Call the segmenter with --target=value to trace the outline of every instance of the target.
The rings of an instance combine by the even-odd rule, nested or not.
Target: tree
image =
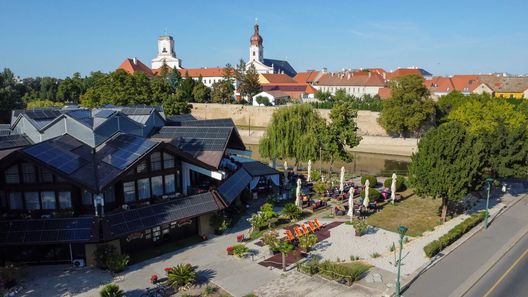
[[[270,101],[268,97],[262,96],[258,96],[255,98],[257,103],[260,105],[266,106],[270,105]]]
[[[389,133],[396,133],[404,136],[409,133],[419,134],[421,128],[429,121],[431,121],[435,111],[435,104],[429,97],[429,91],[425,86],[422,78],[416,75],[407,75],[394,79],[390,84],[392,99],[384,101],[383,107],[378,120],[382,127]]]
[[[19,94],[16,89],[16,81],[13,72],[9,69],[5,68],[0,74],[0,117],[8,118],[8,114],[11,110],[21,108],[23,107],[23,103]]]
[[[326,92],[319,90],[317,90],[314,96],[315,98],[320,100],[323,101],[330,101],[332,98],[331,93],[327,91]]]
[[[52,107],[62,108],[65,105],[61,102],[56,102],[49,100],[34,100],[29,102],[28,101],[26,108],[29,109],[47,108]]]
[[[295,248],[294,247],[291,243],[290,243],[284,240],[280,240],[278,244],[276,249],[281,253],[282,257],[282,263],[283,271],[286,271],[286,255]]]
[[[264,137],[260,140],[259,149],[261,156],[268,158],[294,159],[296,167],[299,161],[307,161],[310,159],[315,159],[318,154],[322,139],[321,138],[326,124],[317,111],[307,104],[299,104],[277,109],[273,114],[271,123],[269,124]]]
[[[521,178],[525,179],[528,175],[528,129],[524,126],[512,129],[501,124],[497,129],[490,133],[486,133],[484,137],[486,150],[486,166],[491,172],[494,177],[513,178]]]
[[[485,150],[483,141],[474,135],[467,132],[462,124],[454,122],[448,122],[428,131],[420,141],[418,147],[418,152],[411,157],[411,163],[409,167],[409,176],[418,194],[436,198],[442,199],[442,221],[446,220],[449,202],[456,202],[462,199],[479,184],[485,158]]]
[[[250,66],[245,72],[240,83],[240,93],[242,97],[246,97],[251,105],[253,96],[261,92],[262,88],[259,81],[259,75],[255,69],[254,65],[250,65]]]
[[[167,115],[171,115],[186,114],[190,113],[193,107],[193,106],[186,101],[182,99],[176,94],[170,94],[162,103],[162,104],[164,111]]]
[[[189,76],[188,72],[186,72],[184,76],[184,78],[180,83],[178,88],[176,91],[178,95],[179,98],[184,100],[187,101],[193,101],[193,90],[196,83],[194,79]]]
[[[148,100],[150,104],[160,105],[164,101],[173,93],[173,89],[168,79],[161,77],[152,77],[150,83],[150,87],[151,93],[150,100]]]
[[[173,90],[176,90],[178,87],[181,80],[182,79],[181,74],[176,67],[174,67],[167,77],[167,79]]]
[[[64,102],[79,103],[80,97],[84,92],[84,84],[83,80],[80,76],[80,73],[76,72],[71,78],[67,77],[59,83],[57,94],[57,100]]]
[[[194,86],[193,90],[192,91],[192,96],[195,102],[203,103],[205,102],[209,102],[210,98],[210,90],[202,81],[202,80],[201,76]]]

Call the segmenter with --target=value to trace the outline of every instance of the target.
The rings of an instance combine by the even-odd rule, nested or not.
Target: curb
[[[402,284],[401,289],[402,295],[410,285],[424,273],[435,265],[448,255],[459,247],[468,240],[481,231],[483,227],[482,222],[479,225],[467,233],[453,244],[446,248],[440,256],[438,255],[431,259],[429,263],[424,264],[411,278],[406,282]],[[497,217],[503,214],[505,210],[510,208],[514,206],[522,200],[528,197],[528,194],[524,194],[523,196],[516,200],[512,203],[508,205],[503,205],[501,209],[492,217],[491,216],[488,222],[488,225],[492,223]],[[395,296],[394,294],[391,296]]]

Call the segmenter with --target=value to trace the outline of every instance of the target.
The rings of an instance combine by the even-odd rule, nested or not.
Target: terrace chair
[[[299,238],[303,236],[304,235],[301,230],[300,230],[298,226],[295,226],[294,229],[295,234],[297,238]]]
[[[309,221],[307,222],[309,226],[312,230],[314,232],[315,232],[321,228],[318,228],[313,222]]]
[[[286,238],[287,236],[287,241],[291,242],[295,240],[295,238],[290,230],[286,230],[285,232]]]
[[[309,231],[308,229],[305,225],[304,222],[301,226],[303,231],[305,235],[311,233],[310,229]]]
[[[315,217],[314,222],[314,224],[319,228],[324,228],[324,225],[319,222],[317,217],[316,219]]]

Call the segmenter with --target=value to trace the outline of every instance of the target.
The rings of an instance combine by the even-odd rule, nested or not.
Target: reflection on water
[[[343,165],[347,173],[351,172],[357,175],[367,174],[371,174],[379,176],[389,176],[394,172],[399,175],[406,175],[408,167],[410,161],[410,157],[390,155],[357,152],[359,153],[353,153],[354,159],[350,162],[342,162],[338,161],[334,162],[332,170],[334,172],[338,172]],[[251,144],[245,146],[253,152],[252,158],[259,160],[265,163],[269,163],[269,159],[262,159],[258,151],[258,145]],[[313,164],[313,169],[319,170],[321,167],[326,172],[329,168],[329,162],[320,162],[317,160],[312,160]],[[300,165],[301,169],[307,167],[306,162]],[[282,168],[282,162],[278,162],[277,166]],[[294,162],[289,163],[291,166]]]

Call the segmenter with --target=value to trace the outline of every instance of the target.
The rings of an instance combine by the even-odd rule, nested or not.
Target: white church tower
[[[152,61],[152,69],[159,69],[165,64],[170,68],[182,69],[181,64],[181,60],[177,58],[174,49],[174,41],[173,37],[168,35],[164,35],[159,37],[158,42],[158,53],[156,57]]]
[[[263,40],[259,33],[259,26],[257,20],[256,21],[254,27],[254,32],[250,39],[249,56],[249,62],[257,61],[261,63],[263,63],[264,60],[263,55]]]

